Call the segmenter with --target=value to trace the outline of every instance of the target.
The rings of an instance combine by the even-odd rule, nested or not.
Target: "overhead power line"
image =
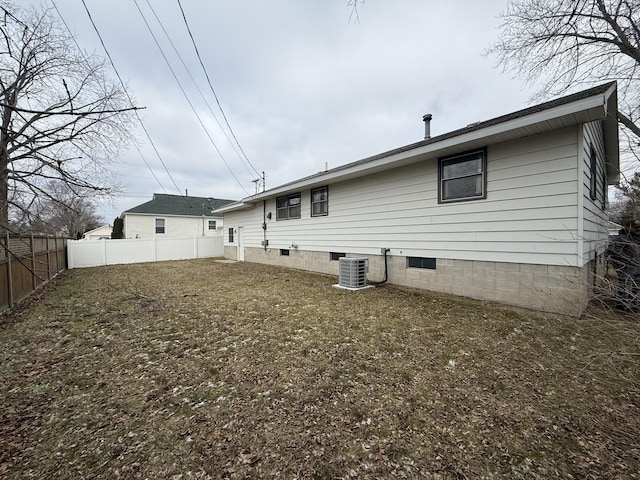
[[[54,0],[50,0],[59,17],[73,40],[80,53],[84,56],[84,52],[78,43],[74,35],[57,6]],[[145,157],[142,152],[139,148],[137,144],[134,143],[135,148],[145,164],[147,168],[150,172],[164,193],[167,193],[166,190],[158,178]],[[130,103],[132,107],[134,106],[129,97]],[[128,97],[128,92],[124,89],[127,95]],[[121,79],[118,80],[122,83]]]
[[[139,5],[137,0],[133,0],[147,28],[167,65],[178,85],[182,93],[193,112],[208,138],[228,170],[242,190],[249,196],[249,193],[238,179],[215,142],[186,92],[163,50]]]
[[[260,175],[260,174],[250,161],[239,142],[231,126],[223,109],[210,79],[209,75],[200,55],[198,48],[188,22],[180,0],[177,0],[184,22],[188,32],[197,57],[207,80],[208,84],[225,121],[225,122],[244,157],[253,170],[256,175]]]
[[[84,0],[81,0],[90,21],[109,60],[114,71],[131,105],[135,106],[127,90],[123,80],[117,69],[113,60],[94,21],[90,12]],[[157,156],[177,191],[181,193],[181,189],[177,185],[167,167],[140,116],[137,111],[134,111],[139,122],[145,134]],[[151,168],[137,145],[136,148],[154,177],[166,194],[166,191]]]
[[[255,175],[255,172],[250,170],[249,165],[253,167],[248,160],[242,157],[238,151],[234,143],[229,136],[226,130],[221,123],[204,95],[186,63],[177,48],[154,9],[148,0],[146,0],[148,6],[161,28],[173,50],[179,59],[182,65],[205,104],[221,130],[224,134],[236,154],[250,175]],[[233,132],[229,126],[229,129],[233,136]],[[238,147],[242,150],[238,143]]]

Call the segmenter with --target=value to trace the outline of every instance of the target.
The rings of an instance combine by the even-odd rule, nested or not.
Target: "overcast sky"
[[[150,200],[154,192],[238,200],[255,192],[256,171],[265,173],[267,189],[323,170],[326,165],[331,168],[421,140],[424,136],[423,114],[433,113],[432,136],[527,107],[533,91],[523,89],[521,82],[495,68],[496,58],[483,58],[483,51],[498,37],[499,13],[506,8],[506,0],[367,0],[359,9],[359,23],[345,0],[180,0],[193,35],[221,106],[250,164],[234,149],[217,123],[227,127],[199,63],[176,0],[85,0],[117,69],[133,93],[146,127],[170,175],[165,170],[141,129],[137,135],[142,153],[158,178],[158,182],[134,147],[123,154],[114,167],[125,188],[123,196],[99,208],[108,224],[123,211]],[[81,0],[53,0],[83,50],[105,55]],[[136,7],[137,1],[206,130],[193,112]],[[214,114],[209,110],[149,8],[150,2]],[[42,5],[52,6],[51,0],[43,0]]]

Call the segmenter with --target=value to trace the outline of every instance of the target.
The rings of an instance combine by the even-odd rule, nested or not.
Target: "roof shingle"
[[[164,194],[154,193],[153,199],[123,212],[123,215],[129,213],[169,215],[217,217],[223,216],[219,214],[213,214],[212,211],[234,201],[232,200],[187,196]]]

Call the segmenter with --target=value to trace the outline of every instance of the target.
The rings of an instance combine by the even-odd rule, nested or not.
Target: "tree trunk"
[[[9,160],[8,149],[9,138],[7,134],[12,112],[9,108],[5,107],[2,110],[2,125],[0,128],[0,227],[8,227],[8,164]]]

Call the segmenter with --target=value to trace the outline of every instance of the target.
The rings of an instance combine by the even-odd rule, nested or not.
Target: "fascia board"
[[[131,216],[139,216],[168,217],[191,218],[199,219],[204,218],[221,218],[216,213],[212,214],[198,215],[174,214],[159,213],[137,212],[126,212],[122,215]]]
[[[253,208],[255,201],[251,201],[250,199],[244,199],[240,202],[232,203],[233,204],[228,204],[213,211],[214,214],[222,214],[235,211],[247,210]]]

